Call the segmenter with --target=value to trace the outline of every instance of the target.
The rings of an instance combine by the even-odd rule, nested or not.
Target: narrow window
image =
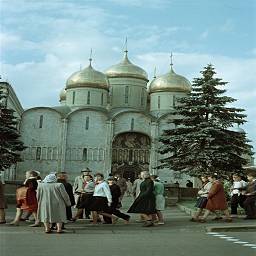
[[[83,153],[82,157],[83,161],[87,161],[88,157],[87,159],[87,155],[88,151],[87,153],[87,148],[83,148]]]
[[[87,104],[90,104],[90,91],[88,91],[87,96]]]
[[[142,89],[141,94],[141,106],[144,106],[144,89]]]
[[[173,96],[173,107],[177,106],[176,105],[176,98],[174,94]]]
[[[89,117],[86,117],[86,121],[85,128],[87,131],[89,128]]]
[[[41,147],[37,147],[36,150],[36,160],[40,160],[41,158]]]
[[[160,109],[160,96],[158,96],[158,109]]]
[[[102,92],[101,97],[101,106],[103,106],[104,98],[104,94]]]
[[[129,88],[128,86],[125,86],[125,103],[128,103],[128,100]]]
[[[134,118],[132,118],[131,121],[131,131],[135,130],[134,129]]]
[[[43,126],[43,115],[40,115],[39,124],[39,128],[42,128]]]
[[[75,104],[75,92],[73,90],[72,99],[72,104]]]

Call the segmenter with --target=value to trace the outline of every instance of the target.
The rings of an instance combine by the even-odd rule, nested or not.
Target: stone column
[[[104,170],[106,175],[111,171],[112,159],[112,142],[114,131],[114,129],[113,120],[108,120],[106,124],[107,124],[106,138],[105,145],[105,151],[104,158],[105,156],[104,163]]]
[[[151,143],[150,156],[150,160],[149,171],[153,174],[157,174],[157,170],[155,169],[153,169],[157,166],[158,162],[157,152],[156,151],[158,147],[158,140],[157,142],[158,136],[158,123],[154,121],[154,122],[151,123]]]
[[[59,170],[64,171],[65,171],[66,154],[67,135],[68,121],[68,119],[62,119],[62,127],[61,134],[60,153],[60,159]]]

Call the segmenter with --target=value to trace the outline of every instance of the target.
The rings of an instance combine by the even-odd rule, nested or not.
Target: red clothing
[[[21,187],[16,190],[16,195],[17,207],[23,210],[31,212],[36,212],[38,207],[36,195],[35,185],[33,183],[37,182],[35,181],[37,180],[28,180],[28,182],[26,182],[26,185]]]
[[[227,205],[226,198],[224,190],[224,188],[221,182],[217,181],[214,181],[208,195],[208,199],[207,203],[206,208],[207,209],[211,211],[219,210],[223,210],[227,209]]]

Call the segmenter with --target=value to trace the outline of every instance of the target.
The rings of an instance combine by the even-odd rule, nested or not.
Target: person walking
[[[134,198],[134,199],[137,198],[140,193],[140,186],[143,181],[142,177],[141,179],[141,174],[139,174],[137,179],[135,180],[133,184],[132,191]]]
[[[104,175],[98,172],[95,176],[95,189],[93,195],[93,199],[90,208],[91,212],[92,210],[93,224],[97,224],[98,222],[98,215],[100,215],[108,217],[112,219],[112,223],[116,223],[117,218],[113,216],[108,212],[111,212],[110,208],[112,201],[112,197],[110,189],[108,184],[104,179]]]
[[[199,221],[199,217],[202,213],[206,206],[207,205],[208,197],[209,192],[212,185],[212,182],[209,181],[207,177],[208,176],[201,176],[202,183],[202,187],[198,192],[198,197],[195,207],[199,209],[196,212],[190,220],[191,221],[195,222]]]
[[[57,179],[56,174],[52,173],[47,175],[43,181],[39,183],[37,192],[38,204],[38,217],[39,221],[43,222],[45,229],[45,233],[51,233],[52,231],[49,224],[56,223],[57,227],[57,233],[63,233],[62,224],[67,222],[66,211],[66,207],[71,206],[71,202],[63,184],[61,183],[57,183]]]
[[[163,211],[165,210],[165,205],[164,188],[164,184],[160,182],[159,177],[156,175],[152,175],[151,178],[154,183],[154,190],[156,205],[156,215],[158,220],[157,224],[160,225],[164,225],[164,218],[162,212]]]
[[[37,172],[33,171],[27,171],[25,174],[25,178],[26,178],[22,186],[17,189],[16,192],[16,214],[15,219],[11,222],[8,224],[11,225],[18,226],[22,215],[24,211],[29,212],[33,214],[35,220],[35,224],[29,225],[32,227],[36,227],[40,226],[39,222],[37,218],[37,210],[38,206],[36,192],[38,186],[37,177],[38,176]]]
[[[143,180],[143,181],[140,186],[140,193],[131,206],[128,211],[128,213],[140,213],[143,217],[145,219],[145,223],[142,225],[145,227],[149,227],[154,225],[153,221],[152,220],[152,215],[157,213],[156,212],[155,203],[154,186],[154,182],[151,180],[150,175],[148,171],[144,171],[140,173]]]
[[[223,211],[226,216],[225,221],[228,222],[232,222],[232,218],[231,218],[229,213],[225,195],[223,184],[218,180],[218,176],[216,175],[210,175],[209,174],[208,179],[212,184],[208,194],[208,198],[206,206],[206,210],[203,216],[200,220],[201,223],[206,222],[206,218],[208,217],[210,213],[219,210],[219,211]]]
[[[254,219],[256,219],[256,174],[254,173],[249,173],[247,176],[248,181],[248,185],[247,185],[245,194],[246,198],[244,202],[244,207],[246,215],[245,220]]]
[[[236,217],[237,215],[237,209],[239,204],[243,209],[244,205],[244,202],[246,198],[246,196],[241,192],[246,189],[247,184],[241,177],[239,174],[233,174],[232,179],[233,177],[233,183],[230,190],[231,190],[231,194],[230,192],[231,198],[231,215],[232,217]]]
[[[6,223],[5,214],[5,209],[7,208],[6,199],[5,201],[4,187],[5,185],[3,172],[0,172],[0,224],[4,224]]]
[[[115,177],[117,181],[116,180],[116,184],[120,187],[121,193],[121,195],[119,199],[120,203],[121,203],[122,200],[127,189],[127,186],[126,179],[122,177],[121,176],[120,174],[116,174]]]

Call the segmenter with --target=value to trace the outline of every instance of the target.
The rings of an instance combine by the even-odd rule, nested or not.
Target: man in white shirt
[[[234,218],[237,214],[237,209],[239,204],[243,209],[243,204],[245,199],[245,195],[243,195],[242,191],[247,185],[247,183],[243,180],[239,174],[233,174],[233,184],[231,188],[231,214]]]

